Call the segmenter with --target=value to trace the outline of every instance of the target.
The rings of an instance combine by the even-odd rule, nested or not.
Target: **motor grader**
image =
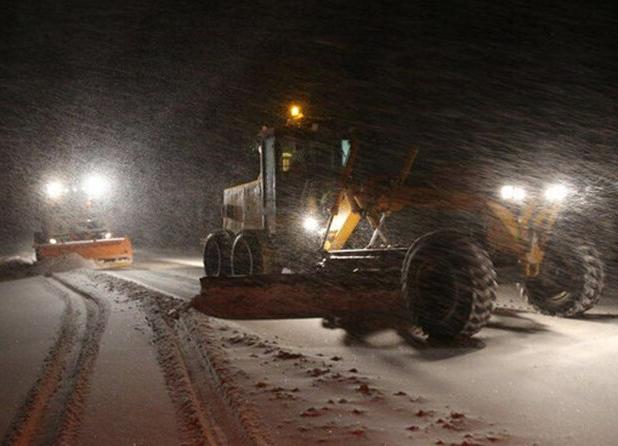
[[[354,174],[361,152],[354,134],[331,133],[313,122],[310,126],[294,120],[281,128],[263,128],[258,138],[259,172],[256,180],[225,189],[223,196],[222,228],[209,234],[205,240],[203,255],[205,275],[201,280],[202,292],[193,301],[194,308],[215,316],[236,319],[323,317],[329,327],[336,321],[345,328],[368,317],[393,316],[433,337],[451,338],[472,336],[486,324],[495,305],[497,287],[496,274],[489,252],[495,256],[507,254],[517,259],[525,293],[532,304],[543,312],[565,316],[577,315],[592,307],[599,298],[603,285],[603,269],[597,251],[589,244],[565,247],[554,243],[552,231],[561,210],[560,198],[566,193],[560,185],[552,186],[543,197],[526,197],[521,187],[505,185],[495,197],[463,191],[413,186],[406,184],[418,152],[412,148],[400,162],[397,174],[372,176]],[[472,217],[470,223],[452,227],[447,219],[427,233],[421,234],[408,246],[396,246],[389,239],[384,227],[387,218],[405,208],[438,212],[463,211]],[[358,237],[361,223],[370,228],[365,245],[359,248],[349,248],[350,241]]]

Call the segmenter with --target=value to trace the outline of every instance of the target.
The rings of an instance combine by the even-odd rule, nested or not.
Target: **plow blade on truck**
[[[121,267],[131,265],[133,258],[133,251],[131,241],[125,237],[118,237],[118,238],[87,240],[72,241],[53,243],[39,244],[35,245],[35,249],[38,260],[64,256],[75,253],[86,259],[93,260],[100,267]]]

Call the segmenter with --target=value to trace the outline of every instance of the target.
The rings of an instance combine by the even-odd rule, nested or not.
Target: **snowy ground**
[[[615,444],[618,399],[612,389],[618,375],[618,307],[610,297],[582,320],[550,318],[524,311],[500,310],[487,328],[466,345],[431,345],[420,338],[382,328],[362,339],[349,337],[341,330],[323,329],[319,320],[247,321],[221,321],[190,311],[175,319],[167,312],[199,292],[199,259],[165,254],[145,256],[130,269],[111,272],[78,270],[0,282],[0,354],[2,386],[0,400],[7,409],[0,414],[0,433],[11,443],[45,444],[54,438],[80,444],[355,444]],[[501,303],[514,301],[512,286],[502,289]]]

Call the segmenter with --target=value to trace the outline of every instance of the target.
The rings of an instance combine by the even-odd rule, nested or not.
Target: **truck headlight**
[[[547,187],[544,193],[545,199],[551,202],[558,202],[564,200],[568,196],[570,191],[565,185],[561,184],[552,184]]]
[[[503,200],[508,201],[512,201],[519,202],[524,200],[526,196],[526,192],[525,189],[519,186],[509,185],[504,185],[500,190],[500,195]]]
[[[310,216],[306,216],[303,220],[303,228],[308,232],[313,233],[318,232],[320,225],[318,220],[314,217]]]
[[[50,238],[49,241],[50,244],[57,244],[57,240],[54,238]]]
[[[83,190],[89,198],[98,199],[105,195],[109,189],[110,185],[108,179],[102,176],[97,174],[93,174],[85,178],[85,179],[82,185]]]

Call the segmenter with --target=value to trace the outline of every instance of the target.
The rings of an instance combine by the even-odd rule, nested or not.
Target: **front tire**
[[[567,248],[560,250],[549,246],[538,277],[527,279],[522,291],[530,304],[541,313],[555,316],[570,317],[580,315],[594,306],[600,299],[604,284],[604,268],[598,251],[590,245],[584,245],[574,248]]]
[[[487,253],[468,237],[451,231],[438,231],[427,234],[416,240],[407,252],[402,269],[402,296],[406,303],[413,324],[419,327],[430,337],[450,339],[470,337],[482,329],[488,322],[495,305],[497,288],[496,275],[493,265]]]

